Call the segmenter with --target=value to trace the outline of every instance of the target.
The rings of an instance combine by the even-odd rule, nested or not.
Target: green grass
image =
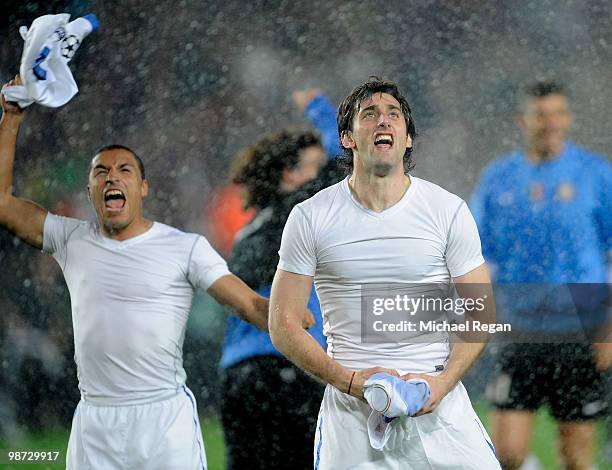
[[[533,443],[534,452],[538,457],[545,470],[556,470],[560,469],[557,456],[557,428],[552,418],[545,411],[541,411],[538,415],[534,432]],[[205,444],[209,470],[224,470],[225,461],[223,435],[219,421],[214,417],[202,417],[201,422]],[[0,441],[0,448],[43,449],[62,449],[64,457],[70,431],[61,429],[52,429],[42,433],[28,436],[18,445],[12,446]],[[39,465],[28,465],[0,466],[0,468],[8,470],[48,470],[64,469],[64,465]],[[475,404],[475,408],[484,424],[488,427],[488,409],[485,403],[480,402]],[[604,463],[600,457],[598,464],[598,470],[612,470],[612,465]],[[599,426],[599,449],[603,446],[605,437],[602,426]]]
[[[209,470],[221,470],[225,468],[225,450],[222,427],[216,417],[202,417],[201,423]]]
[[[8,470],[24,470],[28,469],[35,470],[57,470],[65,468],[65,456],[69,435],[69,430],[61,429],[48,429],[43,432],[25,436],[22,442],[9,444],[0,440],[0,448],[14,450],[50,450],[61,451],[60,459],[57,464],[25,464],[0,466],[0,468]]]

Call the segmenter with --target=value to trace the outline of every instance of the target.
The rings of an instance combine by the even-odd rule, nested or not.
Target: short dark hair
[[[556,94],[567,96],[566,89],[564,85],[555,81],[550,80],[546,81],[537,81],[529,84],[524,87],[524,95],[529,98],[537,98],[544,97],[549,95]]]
[[[142,179],[146,179],[145,172],[145,168],[142,160],[135,151],[128,147],[124,145],[118,144],[110,144],[102,147],[97,150],[94,155],[98,155],[105,151],[118,150],[124,150],[130,152],[134,157],[137,163]]]
[[[232,166],[232,182],[246,186],[246,200],[244,205],[248,208],[253,207],[261,209],[266,207],[280,196],[280,188],[283,170],[294,168],[299,162],[299,152],[306,148],[316,146],[322,147],[321,139],[312,131],[299,130],[287,128],[275,133],[266,135],[254,144],[241,152],[235,160]]]
[[[375,76],[371,76],[367,81],[353,89],[351,93],[343,100],[338,109],[337,121],[339,136],[341,140],[345,133],[352,131],[353,121],[362,102],[370,98],[377,93],[385,93],[391,95],[399,102],[405,121],[408,135],[413,139],[417,136],[416,129],[410,106],[408,102],[395,82],[386,80],[380,77]],[[352,172],[353,164],[353,155],[352,150],[344,147],[341,143],[343,150],[343,155],[339,162],[348,170]],[[414,168],[414,163],[412,159],[412,148],[407,148],[404,155],[404,171],[407,173]]]

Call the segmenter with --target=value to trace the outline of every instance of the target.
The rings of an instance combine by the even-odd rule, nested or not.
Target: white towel
[[[422,379],[413,379],[405,381],[386,373],[376,373],[366,380],[364,387],[364,397],[372,409],[367,422],[368,435],[371,447],[377,450],[382,450],[389,440],[393,432],[393,428],[400,424],[396,418],[404,419],[413,416],[423,408],[431,396],[431,390],[428,383]]]
[[[99,23],[95,15],[90,14],[69,23],[70,14],[43,15],[34,21],[29,29],[23,25],[19,30],[25,42],[20,67],[20,74],[23,85],[15,86],[4,86],[1,91],[7,101],[17,102],[20,107],[24,108],[35,102],[48,107],[58,107],[64,105],[78,92],[78,88],[70,70],[68,64],[84,38],[99,27]]]

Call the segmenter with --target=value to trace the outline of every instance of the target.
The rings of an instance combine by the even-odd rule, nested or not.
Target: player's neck
[[[381,212],[391,207],[400,201],[410,186],[411,182],[409,176],[402,173],[393,174],[383,177],[379,177],[370,173],[361,172],[356,168],[349,180],[348,184],[353,196],[363,207],[377,212]]]
[[[133,221],[128,225],[118,229],[101,224],[101,230],[104,236],[111,239],[119,241],[124,241],[138,236],[148,231],[153,226],[153,221],[144,218],[140,218]]]
[[[528,160],[534,163],[538,164],[557,159],[561,154],[563,150],[563,145],[558,148],[548,149],[542,149],[532,145],[526,148],[526,155]]]

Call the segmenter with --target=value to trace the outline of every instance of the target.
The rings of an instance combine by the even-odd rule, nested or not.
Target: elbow
[[[270,321],[269,328],[269,332],[272,343],[277,350],[286,356],[289,357],[297,339],[304,330],[301,328],[296,326],[289,322],[278,322]]]
[[[282,326],[276,325],[275,327],[269,326],[269,333],[273,344],[279,351],[284,352],[288,345],[291,341],[292,333],[292,329],[287,326]]]
[[[285,352],[285,344],[283,340],[283,334],[278,330],[269,329],[269,332],[272,343],[275,348],[279,351],[284,354]]]
[[[284,352],[285,348],[286,341],[288,336],[288,326],[284,320],[283,322],[282,316],[278,310],[278,307],[275,312],[271,307],[268,322],[268,329],[273,346],[281,352]]]
[[[282,336],[281,329],[277,321],[274,319],[271,313],[269,317],[268,328],[270,337],[273,345],[277,349],[281,350],[282,346],[281,341]]]

